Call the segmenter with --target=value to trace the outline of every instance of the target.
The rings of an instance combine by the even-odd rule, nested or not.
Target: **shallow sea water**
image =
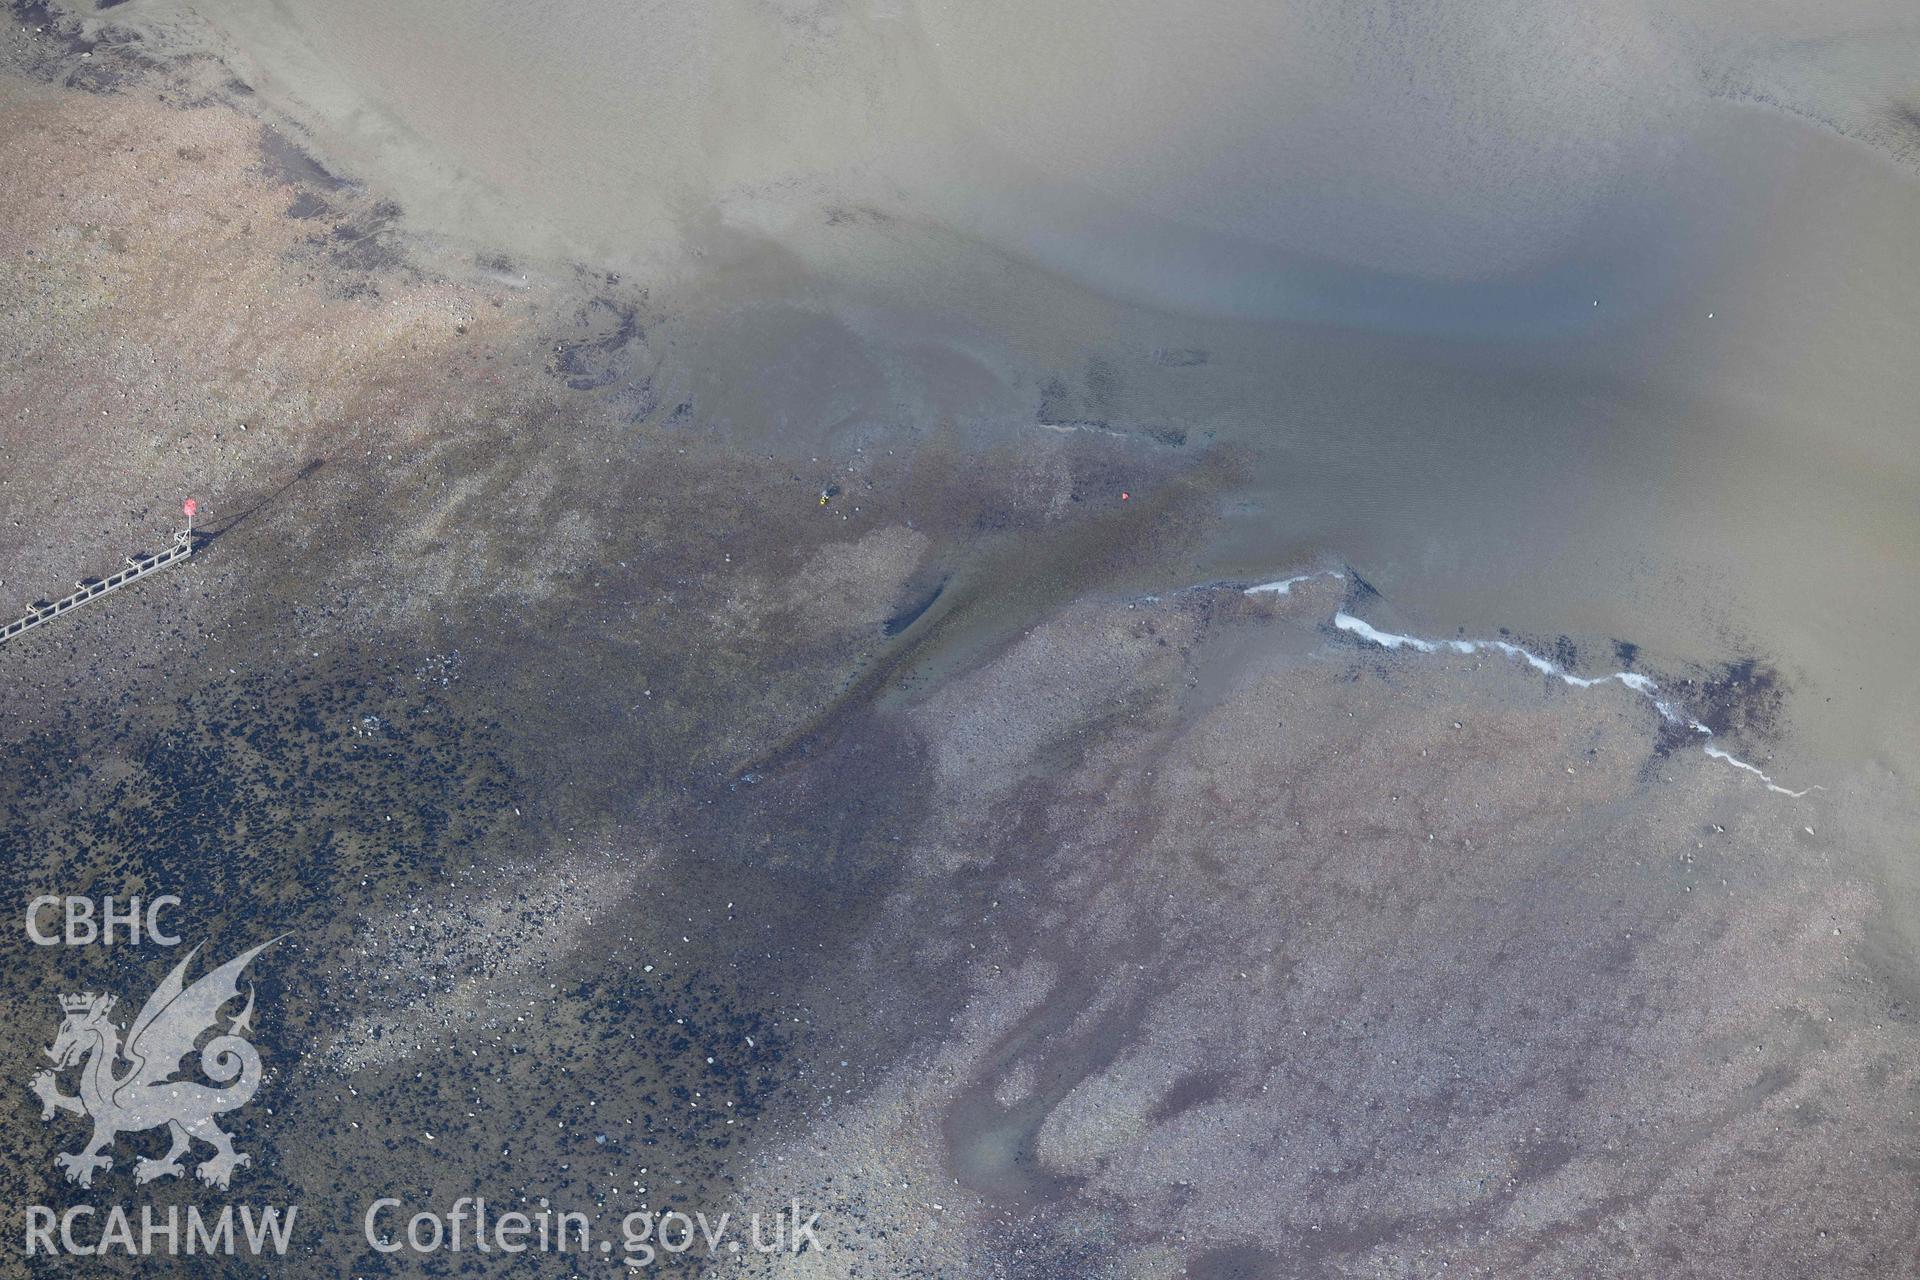
[[[133,15],[185,39],[187,13],[218,23],[237,66],[336,164],[393,190],[413,227],[519,258],[618,269],[650,289],[664,331],[655,382],[718,428],[800,454],[948,422],[987,438],[1049,428],[1143,435],[1180,450],[1229,445],[1242,462],[1204,549],[1135,565],[1134,587],[1342,561],[1364,574],[1405,629],[1572,637],[1600,657],[1617,639],[1670,666],[1758,658],[1799,694],[1783,762],[1796,772],[1897,757],[1914,744],[1903,636],[1920,623],[1920,465],[1911,446],[1920,187],[1895,135],[1857,123],[1897,99],[1865,32],[1892,50],[1915,38],[1911,18],[1871,5],[1763,22],[1714,9],[1547,11],[1517,25],[1501,6],[1167,11],[1160,7],[738,4],[681,9],[622,6],[244,4],[194,0]],[[1829,54],[1793,62],[1785,41],[1818,28]]]

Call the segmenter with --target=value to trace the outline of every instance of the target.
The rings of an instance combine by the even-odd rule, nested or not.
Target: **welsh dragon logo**
[[[54,1042],[45,1052],[57,1069],[38,1072],[29,1086],[43,1103],[43,1122],[62,1110],[93,1120],[93,1136],[81,1151],[55,1156],[70,1182],[90,1188],[95,1172],[112,1168],[112,1156],[105,1154],[120,1133],[168,1127],[172,1148],[159,1160],[140,1157],[133,1173],[138,1184],[184,1173],[180,1160],[196,1139],[214,1148],[214,1155],[196,1167],[200,1181],[225,1190],[235,1169],[250,1164],[250,1155],[235,1152],[232,1138],[215,1124],[214,1117],[245,1105],[254,1096],[263,1075],[260,1055],[244,1035],[250,1031],[255,997],[249,984],[244,1008],[198,1050],[200,1070],[220,1088],[176,1078],[203,1033],[216,1029],[222,1007],[238,997],[241,971],[276,938],[246,951],[187,986],[184,974],[200,947],[193,948],[151,994],[125,1033],[108,1018],[117,998],[92,993],[60,996],[64,1018]],[[60,1093],[58,1074],[80,1065],[78,1096]]]

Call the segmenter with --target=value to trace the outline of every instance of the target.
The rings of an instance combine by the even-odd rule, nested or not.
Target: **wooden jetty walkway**
[[[195,551],[190,516],[188,530],[175,534],[175,541],[162,552],[143,557],[127,556],[126,567],[105,579],[87,582],[69,595],[42,607],[29,610],[26,614],[0,628],[0,644],[4,644],[32,629],[79,606],[191,556]]]

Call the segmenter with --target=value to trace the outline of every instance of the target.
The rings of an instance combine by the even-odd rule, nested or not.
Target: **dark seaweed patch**
[[[260,143],[263,166],[271,177],[284,184],[316,187],[325,191],[336,191],[348,185],[344,180],[330,172],[296,142],[283,132],[269,128],[262,131]]]
[[[311,192],[302,192],[286,210],[287,217],[303,220],[318,217],[330,211],[327,203],[316,194]]]
[[[388,235],[401,212],[400,206],[391,201],[379,201],[362,218],[336,224],[325,239],[313,238],[308,243],[326,244],[328,261],[342,271],[370,273],[398,265],[403,261]]]
[[[1061,1280],[1065,1277],[1089,1277],[1113,1274],[1117,1250],[1111,1241],[1078,1237],[1069,1229],[1043,1227],[1040,1241],[1014,1253],[1003,1261],[1011,1280]]]
[[[1571,638],[1562,634],[1549,641],[1543,638],[1525,635],[1516,638],[1508,628],[1500,628],[1500,634],[1511,639],[1528,652],[1550,659],[1564,671],[1573,672],[1578,670],[1579,648]]]
[[[274,928],[309,910],[334,914],[367,878],[383,881],[386,893],[454,861],[512,801],[513,783],[491,744],[492,729],[463,721],[425,685],[377,687],[305,676],[256,676],[223,682],[185,698],[152,729],[104,731],[92,742],[33,738],[8,751],[0,809],[50,882],[81,887],[131,882],[174,887],[190,900],[181,910],[188,924],[203,930],[229,927],[253,913],[235,908],[246,902]]]
[[[83,36],[81,23],[75,17],[40,0],[13,0],[10,7],[15,17],[23,26],[53,37],[60,45],[63,52],[74,55],[91,52],[96,46],[96,42]]]
[[[1654,758],[1664,758],[1684,749],[1698,740],[1700,735],[1685,724],[1679,724],[1663,720],[1657,733],[1653,748]]]
[[[1778,736],[1784,697],[1777,671],[1752,657],[1724,665],[1708,677],[1680,681],[1682,699],[1698,720],[1717,735],[1739,736],[1756,740],[1770,740]]]
[[[42,0],[15,0],[7,7],[31,37],[18,48],[21,68],[38,79],[94,94],[111,92],[162,64],[138,48],[142,36],[136,31],[119,26],[97,26],[90,30],[75,14]]]
[[[99,53],[92,59],[84,62],[68,75],[66,82],[68,87],[85,92],[100,94],[109,92],[134,81],[144,73],[160,66],[158,62],[130,49],[122,47],[101,45]]]
[[[635,305],[606,297],[596,297],[582,307],[575,320],[575,329],[584,331],[581,336],[555,340],[549,367],[551,372],[564,379],[569,389],[580,391],[594,390],[609,385],[628,371],[632,362],[625,352],[628,346],[645,341]]]
[[[322,957],[341,953],[361,920],[479,865],[497,824],[520,802],[519,784],[496,749],[497,726],[461,714],[437,686],[404,676],[278,671],[218,681],[163,707],[107,706],[0,749],[0,857],[18,882],[52,894],[180,896],[167,925],[189,945],[205,943],[209,957],[224,958],[277,934],[292,933],[252,975],[271,1014],[258,1023],[263,1054],[285,1067],[339,1030],[341,1010],[318,985]],[[106,977],[89,948],[50,949],[24,963],[25,937],[17,929],[0,940],[0,958],[44,992],[92,989]],[[114,980],[129,995],[155,982],[151,955],[132,948]],[[0,1183],[46,1195],[37,1157],[30,1172],[12,1150],[0,1163]],[[256,1139],[276,1123],[264,1110],[248,1119]],[[37,1023],[39,1010],[23,1008],[8,1016]]]
[[[1674,679],[1663,682],[1663,687],[1686,712],[1718,738],[1754,743],[1777,741],[1783,728],[1785,688],[1776,669],[1752,657],[1725,664],[1706,675]],[[1655,747],[1663,755],[1700,740],[1699,732],[1684,724],[1666,724]]]

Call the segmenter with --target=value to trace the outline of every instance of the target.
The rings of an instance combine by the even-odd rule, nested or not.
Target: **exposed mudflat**
[[[1338,535],[1243,538],[1256,506],[1287,526],[1274,467],[1205,380],[1213,347],[1136,343],[1145,323],[1083,297],[1157,374],[1137,397],[1115,365],[1057,358],[1053,377],[1007,374],[993,336],[948,313],[899,329],[778,255],[702,285],[476,248],[410,224],[393,191],[310,147],[226,61],[89,17],[15,5],[0,50],[0,420],[0,597],[11,611],[171,536],[181,496],[200,498],[202,549],[188,562],[0,648],[0,858],[15,893],[179,893],[178,931],[219,958],[285,933],[256,965],[266,1086],[233,1127],[254,1161],[233,1197],[304,1206],[286,1275],[613,1275],[615,1259],[376,1256],[359,1229],[372,1196],[443,1209],[461,1194],[618,1215],[641,1208],[819,1208],[824,1251],[770,1265],[748,1255],[658,1260],[668,1274],[906,1277],[1894,1277],[1920,1267],[1920,1042],[1910,725],[1895,712],[1850,731],[1821,699],[1911,706],[1911,687],[1837,687],[1803,634],[1765,635],[1731,586],[1645,569],[1650,614],[1695,580],[1712,601],[1659,638],[1615,632],[1618,611],[1541,608],[1579,633],[1477,630],[1395,586],[1448,550],[1373,560]],[[52,1161],[83,1133],[27,1092],[68,991],[110,989],[135,1004],[159,977],[152,951],[43,949],[1,929],[0,1196],[8,1205],[212,1201],[186,1182],[135,1188],[126,1170],[165,1139],[129,1135],[91,1193],[65,1185]],[[1886,627],[1906,622],[1914,551],[1869,494],[1857,535],[1890,565]],[[1410,394],[1483,382],[1527,400],[1479,357],[1438,372],[1425,353],[1380,375]],[[127,1259],[97,1259],[88,1274],[153,1274]],[[793,288],[761,307],[753,291],[784,270]],[[1185,418],[1141,409],[1186,387]],[[9,1249],[0,1274],[52,1274]],[[1909,163],[1883,130],[1875,163]]]

